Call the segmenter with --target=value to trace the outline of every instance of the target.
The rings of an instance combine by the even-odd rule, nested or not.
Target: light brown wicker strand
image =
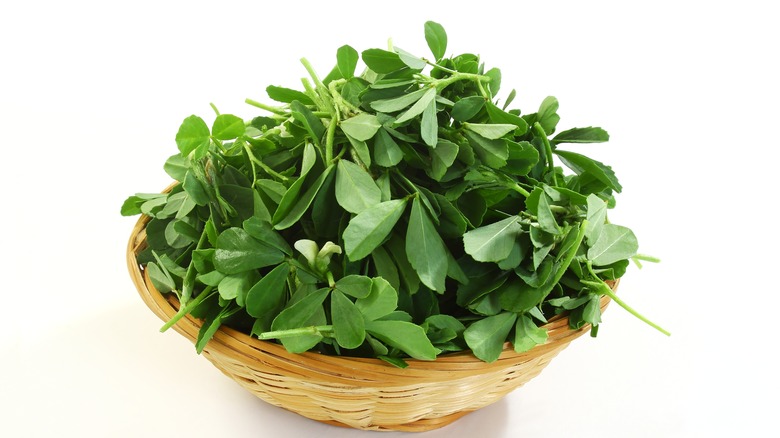
[[[434,361],[407,360],[409,367],[405,369],[396,368],[376,359],[339,357],[314,353],[292,354],[276,343],[260,340],[226,327],[220,328],[204,349],[203,355],[225,374],[264,401],[323,423],[367,430],[420,432],[442,427],[473,411],[495,402],[539,374],[548,363],[573,340],[589,330],[589,326],[571,331],[566,317],[556,317],[545,326],[548,330],[548,342],[524,353],[516,353],[508,342],[497,361],[485,364],[467,351],[442,356]],[[136,255],[145,248],[145,227],[150,218],[142,216],[133,230],[127,249],[128,269],[143,301],[162,321],[168,321],[178,310],[178,302],[171,294],[164,296],[155,290],[148,277],[136,262]],[[175,325],[174,329],[192,342],[196,341],[201,322],[188,315]],[[603,311],[609,301],[605,296],[600,303]],[[616,290],[617,281],[611,286]]]

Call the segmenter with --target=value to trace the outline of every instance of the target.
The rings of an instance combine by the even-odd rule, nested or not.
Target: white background
[[[579,338],[537,378],[499,402],[444,428],[420,436],[441,437],[676,437],[764,435],[775,429],[777,379],[778,251],[776,171],[778,110],[778,26],[769,2],[667,1],[641,2],[393,2],[82,2],[4,2],[0,8],[0,178],[2,214],[0,327],[0,436],[160,437],[367,436],[371,433],[325,426],[263,403],[218,372],[175,332],[157,333],[160,323],[141,302],[125,270],[125,244],[136,218],[120,218],[119,207],[128,194],[158,191],[170,182],[161,165],[176,149],[174,137],[182,118],[194,113],[213,121],[209,102],[247,119],[261,113],[243,103],[245,97],[266,101],[263,89],[271,84],[298,88],[305,71],[298,60],[305,55],[323,76],[334,66],[336,49],[347,42],[359,50],[385,46],[388,36],[403,49],[427,56],[422,24],[431,18],[449,31],[449,53],[475,52],[503,71],[503,95],[517,87],[517,107],[532,113],[547,94],[560,99],[561,128],[595,125],[609,129],[611,142],[575,148],[613,166],[624,187],[610,220],[634,228],[643,252],[663,258],[662,264],[630,269],[619,290],[625,300],[673,333],[668,339],[613,305],[605,315],[598,339]]]

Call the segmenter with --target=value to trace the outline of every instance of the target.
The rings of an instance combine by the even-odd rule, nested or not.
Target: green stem
[[[421,59],[427,64],[435,68],[437,68],[445,72],[452,74],[457,74],[461,72],[459,72],[442,66],[425,58]]]
[[[326,154],[326,163],[331,163],[333,159],[334,146],[334,142],[336,127],[339,121],[337,117],[333,117],[328,125],[326,136],[325,152]]]
[[[220,113],[216,106],[212,103],[209,103],[209,104],[218,117],[220,114]]]
[[[270,112],[276,114],[286,116],[290,115],[283,109],[278,107],[270,106],[248,98],[246,98],[245,103],[253,106]]]
[[[310,82],[306,78],[302,78],[301,82],[305,90],[305,93],[311,98],[315,105],[318,109],[327,108],[327,106],[322,99],[320,95],[312,86]],[[330,113],[327,114],[330,116]]]
[[[530,193],[519,185],[520,184],[514,183],[516,184],[509,184],[507,187],[522,195],[526,197],[530,196]]]
[[[660,263],[661,261],[660,259],[652,256],[641,254],[637,254],[632,257],[634,258],[643,261],[645,261],[653,263]]]
[[[353,114],[358,114],[362,112],[361,110],[343,98],[340,92],[338,91],[337,86],[346,83],[346,81],[342,79],[340,80],[335,80],[329,83],[328,88],[335,107],[340,118],[340,114],[345,112]],[[343,111],[344,108],[348,111]],[[341,110],[338,108],[341,107]]]
[[[259,166],[268,174],[274,177],[283,181],[287,181],[289,178],[277,172],[271,168],[261,160],[255,157],[250,148],[247,142],[244,145],[244,149],[247,153],[252,164],[253,172],[255,172],[255,163]]]
[[[317,75],[309,61],[305,58],[301,58],[300,62],[302,63],[307,71],[314,82],[316,86],[321,87],[327,89],[323,83],[321,81]]]
[[[328,271],[327,271],[326,275],[328,282],[330,288],[334,288],[336,283],[333,275],[332,272]]]
[[[534,122],[534,128],[538,136],[542,139],[545,149],[545,154],[547,159],[549,171],[551,172],[553,180],[554,185],[557,186],[558,184],[554,166],[552,148],[545,131],[539,122]]]
[[[317,335],[330,336],[333,331],[333,327],[330,325],[325,325],[321,326],[313,326],[294,329],[272,331],[259,334],[258,338],[262,340],[277,339],[307,335]]]
[[[606,295],[624,309],[634,316],[667,336],[671,336],[671,333],[654,323],[631,307],[619,298],[609,286],[594,273],[590,262],[587,263],[587,268],[590,273],[598,281],[593,281],[581,280],[581,282],[587,286],[593,287],[600,291],[604,295]]]
[[[165,332],[174,325],[181,319],[188,314],[203,301],[217,292],[212,292],[213,286],[208,286],[195,298],[188,302],[185,307],[180,300],[180,307],[178,311],[166,324],[161,327],[160,332]]]
[[[469,73],[457,72],[446,78],[435,80],[433,83],[436,87],[438,91],[442,90],[453,83],[457,82],[461,80],[471,80],[477,82],[490,82],[491,78],[487,76]]]

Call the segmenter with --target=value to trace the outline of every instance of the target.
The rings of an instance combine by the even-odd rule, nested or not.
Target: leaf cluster
[[[166,328],[188,313],[204,320],[196,347],[199,352],[223,323],[263,339],[275,339],[291,352],[318,351],[329,354],[377,357],[401,367],[407,357],[431,361],[441,353],[471,349],[480,360],[495,361],[507,340],[520,352],[545,342],[548,333],[540,327],[551,316],[567,311],[571,326],[600,325],[599,297],[613,294],[603,281],[621,277],[638,248],[632,230],[607,222],[607,211],[622,188],[611,167],[562,146],[608,141],[608,133],[597,126],[558,131],[558,100],[548,96],[535,112],[525,114],[513,107],[514,89],[500,102],[501,73],[498,68],[487,69],[477,54],[447,55],[447,36],[441,25],[428,21],[424,33],[433,57],[419,57],[394,46],[358,52],[346,44],[337,50],[335,67],[321,79],[304,58],[303,63],[311,77],[302,79],[302,91],[270,85],[266,90],[274,106],[246,99],[268,113],[247,121],[233,115],[218,113],[210,126],[198,115],[185,118],[175,137],[179,152],[168,159],[163,169],[178,182],[167,194],[136,194],[125,201],[121,214],[152,216],[146,228],[148,248],[137,258],[161,293],[176,293],[182,308]],[[360,60],[366,67],[357,74]]]

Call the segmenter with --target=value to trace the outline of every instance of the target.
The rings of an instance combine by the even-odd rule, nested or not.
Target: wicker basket
[[[434,361],[407,360],[409,366],[402,370],[377,359],[338,357],[314,353],[292,354],[276,343],[260,340],[226,327],[221,327],[203,351],[203,355],[225,374],[266,402],[324,423],[367,430],[392,431],[426,431],[444,426],[471,412],[495,402],[539,374],[544,367],[573,340],[589,330],[589,326],[571,331],[566,317],[556,317],[544,326],[549,332],[548,342],[518,355],[508,342],[498,360],[492,363],[484,363],[467,351],[441,356]],[[150,217],[142,216],[132,231],[127,252],[127,260],[130,274],[144,302],[161,320],[168,321],[177,312],[178,302],[173,294],[164,296],[157,291],[136,261],[136,255],[145,248],[145,227]],[[202,322],[188,315],[174,326],[175,330],[194,343]],[[603,311],[609,300],[605,296],[600,303]]]

